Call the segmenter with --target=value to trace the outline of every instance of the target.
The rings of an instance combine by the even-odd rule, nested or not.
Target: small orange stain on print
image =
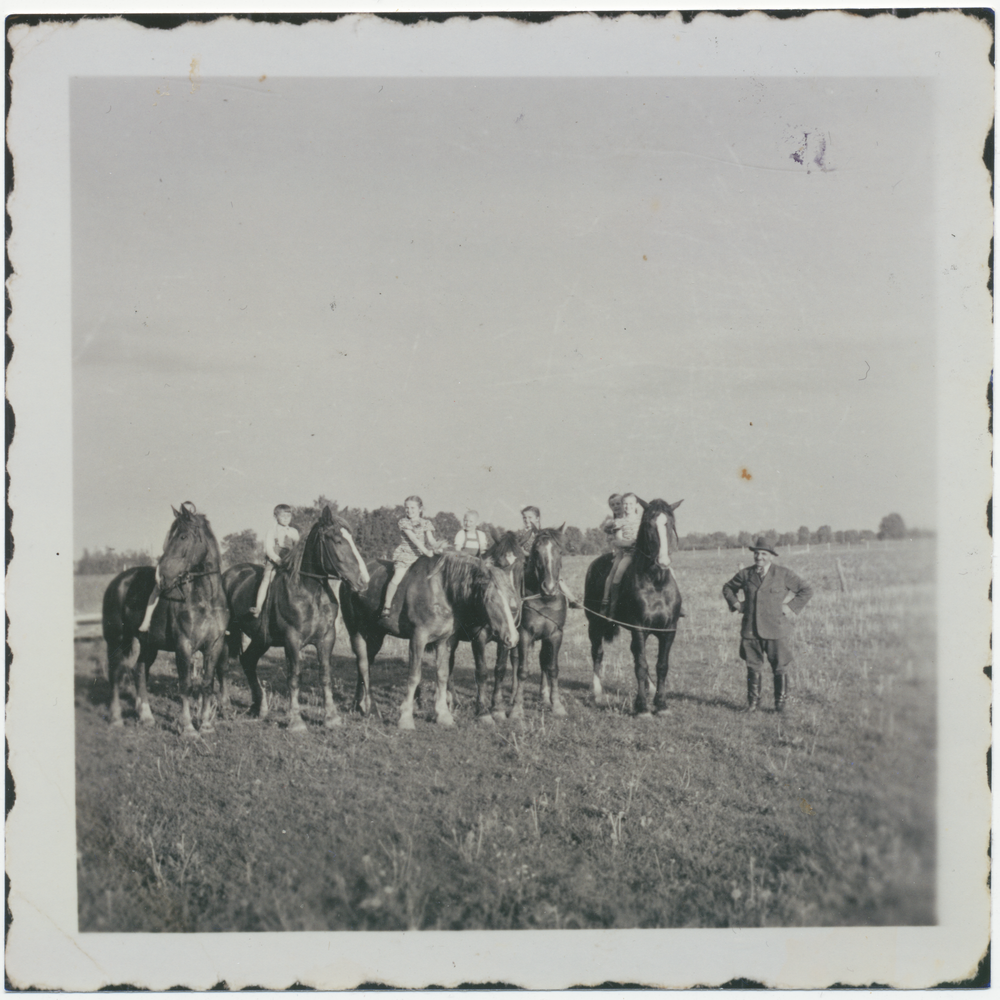
[[[258,79],[258,82],[263,82],[267,79],[266,74],[262,74]]]
[[[744,466],[741,471],[741,478],[747,480],[751,480],[752,476]]]
[[[804,799],[801,799],[799,805],[802,812],[807,815],[811,815],[814,814],[814,809],[808,801]]]
[[[643,260],[646,261],[648,260],[647,254],[646,256],[644,253],[643,258]]]

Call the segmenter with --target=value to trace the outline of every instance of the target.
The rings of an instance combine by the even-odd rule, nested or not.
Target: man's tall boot
[[[774,695],[775,711],[781,713],[784,709],[787,701],[789,690],[789,679],[786,673],[775,673],[773,678],[774,682]]]
[[[762,688],[762,676],[760,672],[747,671],[747,706],[744,711],[750,713],[758,710]]]

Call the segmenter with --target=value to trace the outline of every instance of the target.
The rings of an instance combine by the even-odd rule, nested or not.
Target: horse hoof
[[[326,717],[324,721],[324,727],[328,729],[340,728],[343,724],[343,718],[339,715],[332,715]]]
[[[195,738],[199,735],[197,731],[190,724],[182,729],[181,734],[184,738]]]
[[[502,723],[507,720],[507,716],[504,710],[498,709],[491,712],[491,717],[495,723]]]
[[[518,705],[511,709],[507,718],[512,721],[523,721],[524,717],[524,711],[523,706]]]
[[[152,725],[155,721],[154,717],[148,705],[144,704],[139,714],[140,722],[145,725]]]
[[[453,727],[455,724],[455,720],[449,711],[444,713],[438,713],[435,721],[438,725],[446,727]]]
[[[289,723],[289,731],[297,734],[306,732],[308,727],[301,717],[298,717]]]
[[[653,714],[647,709],[647,710],[636,711],[635,716],[638,719],[646,720],[650,720],[653,718]]]
[[[412,731],[416,729],[415,723],[413,718],[410,714],[406,716],[401,716],[398,723],[399,730]]]
[[[566,717],[568,713],[566,709],[562,703],[557,701],[552,704],[552,713],[554,717]]]
[[[113,728],[120,729],[124,729],[124,723],[122,718],[113,718],[110,723]]]
[[[495,721],[493,716],[489,714],[483,714],[476,717],[476,722],[480,725],[488,727],[491,727],[495,725]]]

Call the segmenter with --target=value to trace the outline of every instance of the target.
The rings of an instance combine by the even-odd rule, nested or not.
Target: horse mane
[[[662,513],[667,515],[667,531],[677,541],[674,513],[671,505],[661,499],[655,499],[646,504],[638,531],[635,549],[635,570],[654,577],[665,576],[669,571],[658,564],[656,560],[659,553],[659,539],[654,520]]]
[[[447,551],[438,556],[436,570],[440,575],[444,589],[453,607],[464,605],[471,601],[484,599],[486,590],[492,580],[490,573],[483,561],[476,557],[453,551]]]
[[[185,500],[170,526],[167,537],[168,545],[172,543],[181,529],[181,522],[201,534],[207,545],[208,553],[200,564],[208,571],[219,571],[221,564],[221,551],[207,518],[204,514],[198,513],[192,503]]]
[[[299,540],[282,558],[280,568],[297,578],[300,571],[304,553],[307,546],[312,540],[317,532],[319,522],[313,525],[308,534],[302,536]]]
[[[305,551],[311,545],[315,544],[318,534],[325,529],[331,527],[337,527],[341,532],[346,531],[353,535],[353,530],[351,526],[344,518],[332,513],[330,508],[326,507],[319,519],[314,522],[306,533],[301,536],[299,540],[283,557],[280,565],[282,569],[297,578],[300,572]]]
[[[508,556],[513,556],[515,560],[524,555],[517,541],[517,537],[513,531],[506,531],[495,540],[493,545],[484,553],[484,558],[491,560],[496,566],[501,566]]]

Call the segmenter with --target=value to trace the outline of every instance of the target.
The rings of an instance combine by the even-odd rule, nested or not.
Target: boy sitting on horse
[[[622,496],[614,495],[608,499],[613,513],[611,518],[606,519],[602,526],[612,537],[612,545],[615,553],[611,568],[606,579],[601,609],[601,615],[611,616],[619,584],[632,559],[644,508],[635,493],[628,493]]]
[[[144,618],[138,630],[141,633],[148,633],[151,625],[153,614],[158,604],[161,593],[161,568],[160,563],[163,555],[157,562],[155,569],[154,588],[148,600]],[[192,502],[186,501],[181,504],[181,513],[190,514],[196,514],[196,507]],[[172,524],[164,541],[163,550],[166,550],[170,539],[170,535],[173,528]]]
[[[408,568],[422,555],[431,556],[442,548],[441,543],[435,538],[433,522],[423,517],[423,503],[420,497],[413,495],[404,500],[405,516],[399,519],[398,526],[403,538],[393,553],[393,573],[388,583],[379,620],[380,625],[391,628],[394,624],[391,611],[393,599],[397,588]]]
[[[481,557],[486,551],[490,543],[484,531],[478,529],[479,513],[469,509],[463,517],[463,527],[456,535],[454,539],[454,546],[457,551],[477,557]]]
[[[274,521],[265,534],[264,544],[265,556],[264,570],[257,593],[254,607],[250,609],[250,614],[256,617],[260,614],[272,579],[283,558],[299,541],[299,532],[291,526],[292,510],[288,504],[278,504],[273,511]]]
[[[540,509],[536,506],[530,505],[521,509],[523,529],[517,536],[517,541],[526,556],[530,555],[534,543],[535,537],[541,529]],[[564,581],[560,579],[559,583],[560,589],[568,601],[569,607],[575,609],[579,609],[583,606],[578,602]]]

